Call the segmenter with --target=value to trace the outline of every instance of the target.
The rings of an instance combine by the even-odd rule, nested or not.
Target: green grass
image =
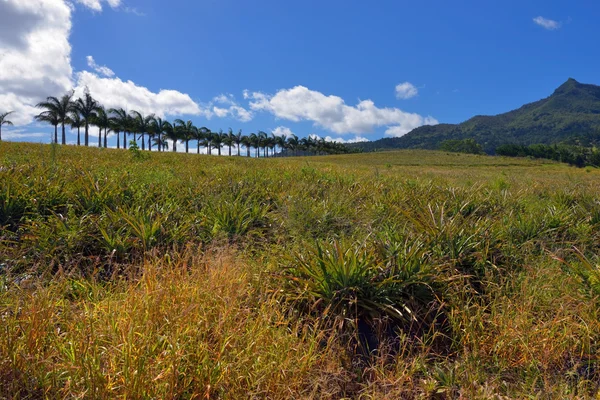
[[[593,398],[598,395],[600,329],[597,255],[600,249],[599,171],[578,169],[553,162],[425,151],[404,151],[320,157],[252,159],[152,152],[140,158],[124,151],[2,142],[0,150],[0,397],[15,398],[390,398]]]

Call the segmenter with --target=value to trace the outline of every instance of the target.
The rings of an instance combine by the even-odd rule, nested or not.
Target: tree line
[[[591,166],[600,167],[600,150],[595,147],[587,147],[574,145],[560,144],[547,145],[545,144],[533,144],[528,146],[517,144],[506,144],[496,147],[496,155],[514,157],[527,157],[548,159],[570,164],[579,167],[583,167],[587,165]]]
[[[66,127],[77,131],[77,145],[90,146],[90,130],[94,127],[98,129],[98,147],[107,147],[109,134],[116,134],[117,148],[127,149],[128,138],[137,145],[141,139],[141,150],[152,151],[153,147],[160,151],[168,151],[170,141],[172,151],[176,153],[178,142],[185,147],[185,152],[189,153],[191,144],[196,144],[196,152],[200,155],[200,149],[205,148],[208,155],[216,148],[220,156],[224,148],[228,148],[227,155],[232,156],[232,149],[237,149],[237,156],[242,155],[241,146],[246,150],[246,156],[251,157],[251,149],[256,157],[334,154],[345,154],[353,151],[342,143],[327,141],[321,138],[311,136],[300,139],[295,135],[285,137],[260,131],[246,135],[240,130],[235,134],[230,127],[227,133],[220,129],[217,133],[206,127],[197,127],[189,120],[176,119],[172,122],[163,119],[154,114],[146,115],[137,111],[127,111],[122,108],[104,108],[87,90],[82,97],[74,99],[74,93],[70,92],[60,97],[49,97],[35,106],[43,111],[34,118],[38,121],[48,123],[54,127],[53,143],[58,143],[58,132],[60,126],[61,134],[61,144],[66,146]],[[1,131],[2,125],[13,125],[8,117],[12,112],[0,113],[0,141],[2,140]]]

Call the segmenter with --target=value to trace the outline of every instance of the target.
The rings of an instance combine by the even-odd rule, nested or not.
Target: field
[[[600,379],[600,273],[597,256],[600,246],[600,170],[576,168],[548,161],[419,151],[401,151],[337,156],[255,159],[41,145],[2,142],[0,152],[0,398],[273,398],[448,399],[597,398]]]

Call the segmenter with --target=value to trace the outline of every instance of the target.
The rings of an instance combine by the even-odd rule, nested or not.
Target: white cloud
[[[53,134],[53,127],[52,129],[52,133],[49,129],[47,133],[37,132],[30,132],[23,129],[17,129],[2,129],[2,140],[8,140],[39,139],[41,138],[46,139],[50,139]]]
[[[290,128],[282,126],[279,126],[273,130],[272,129],[272,133],[276,136],[282,136],[286,138],[292,137],[294,134],[294,133]]]
[[[274,95],[269,95],[259,92],[244,92],[244,96],[250,100],[250,106],[252,110],[269,112],[279,118],[296,122],[303,121],[311,121],[318,126],[338,134],[354,133],[359,134],[372,133],[375,128],[385,126],[390,135],[399,136],[427,123],[438,123],[433,117],[423,117],[415,113],[408,113],[396,108],[377,108],[372,100],[361,101],[355,106],[347,106],[343,99],[334,95],[327,96],[317,91],[311,90],[303,86],[297,86],[293,88],[281,90]]]
[[[0,0],[0,104],[3,109],[15,111],[11,118],[14,123],[19,125],[29,123],[38,112],[34,107],[35,104],[50,94],[62,94],[72,87],[71,79],[72,71],[70,60],[71,48],[68,39],[71,28],[71,8],[62,0]],[[5,30],[10,30],[11,34],[6,34]]]
[[[76,0],[77,2],[95,11],[102,11],[102,3],[105,2],[113,9],[119,7],[121,4],[121,0],[103,0],[105,1],[97,0]]]
[[[541,16],[540,16],[533,18],[533,22],[538,25],[548,30],[556,30],[560,28],[561,27],[561,23],[557,21],[545,18]]]
[[[326,136],[323,138],[320,136],[316,134],[313,133],[308,135],[308,137],[317,140],[324,139],[325,141],[332,142],[343,143],[341,144],[352,143],[365,142],[369,141],[368,139],[363,137],[357,136],[354,138],[350,139],[346,139],[339,137],[335,138],[330,136]]]
[[[211,113],[221,118],[230,117],[242,122],[248,122],[252,120],[254,116],[252,112],[244,108],[237,103],[235,97],[231,94],[220,94],[212,99],[207,106]],[[220,107],[214,104],[223,105],[227,107]]]
[[[324,140],[331,142],[336,142],[345,144],[346,143],[352,143],[365,142],[369,141],[368,139],[363,137],[357,136],[353,138],[349,139],[344,139],[340,137],[336,138],[334,138],[330,136],[326,136]]]
[[[209,117],[210,113],[193,101],[189,95],[173,90],[161,90],[156,94],[145,87],[140,86],[129,80],[124,81],[117,77],[113,78],[101,77],[89,71],[82,71],[77,74],[77,81],[76,96],[83,93],[84,88],[88,88],[95,99],[108,108],[121,107],[131,110],[136,110],[146,114],[153,113],[162,117],[166,115],[202,115]]]
[[[399,99],[409,99],[414,97],[418,95],[418,90],[412,83],[408,82],[398,84],[395,88],[396,96]]]
[[[99,74],[105,77],[109,77],[110,78],[114,76],[115,74],[111,69],[105,66],[101,66],[97,64],[92,56],[91,55],[86,57],[88,66],[98,73]]]

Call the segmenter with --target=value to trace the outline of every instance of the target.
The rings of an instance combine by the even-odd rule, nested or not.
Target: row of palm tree
[[[228,148],[228,155],[232,156],[232,149],[236,149],[238,156],[242,155],[241,146],[245,148],[247,157],[250,157],[253,148],[255,157],[263,157],[288,155],[348,153],[349,149],[341,143],[331,142],[316,137],[300,138],[294,135],[287,138],[261,131],[243,136],[241,129],[235,134],[231,128],[226,132],[221,131],[215,132],[206,127],[197,127],[190,121],[179,119],[169,122],[153,114],[145,115],[137,111],[128,112],[122,108],[105,109],[87,90],[82,98],[73,99],[74,93],[70,92],[60,97],[48,97],[45,101],[38,103],[37,107],[43,110],[35,119],[50,124],[54,127],[53,143],[58,143],[58,128],[61,127],[61,144],[66,145],[66,126],[77,131],[77,146],[81,145],[81,131],[83,127],[84,145],[89,146],[89,131],[92,126],[98,127],[98,147],[107,147],[109,133],[116,135],[118,149],[127,149],[128,137],[137,144],[141,139],[141,150],[152,150],[153,146],[159,151],[169,150],[169,142],[172,143],[172,151],[176,152],[178,142],[185,145],[185,152],[189,154],[190,144],[195,142],[197,154],[203,146],[210,155],[215,148],[220,156],[224,147]],[[10,113],[0,114],[0,140],[1,140],[1,124],[12,125],[6,118]]]

